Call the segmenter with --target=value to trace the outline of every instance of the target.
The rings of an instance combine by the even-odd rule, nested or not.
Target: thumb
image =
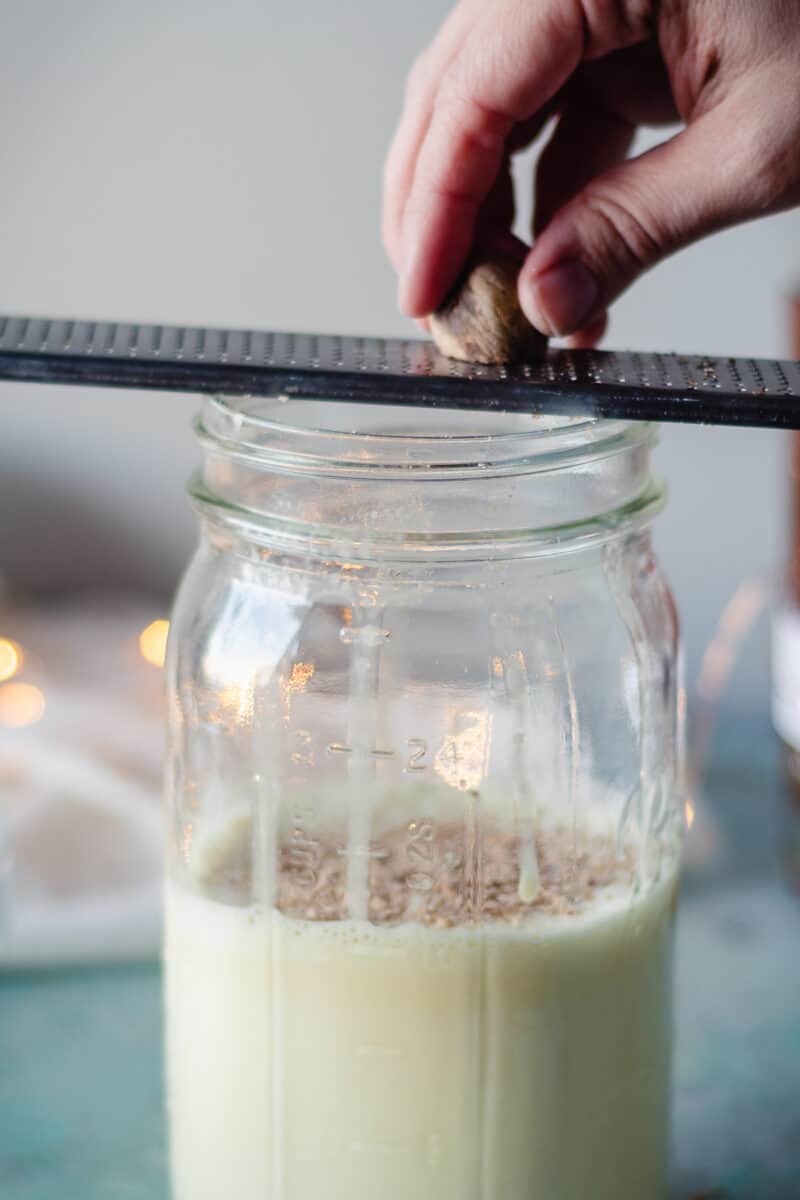
[[[596,177],[552,218],[537,240],[519,275],[519,300],[529,320],[547,336],[564,336],[587,327],[639,275],[676,249],[708,233],[778,207],[789,188],[785,152],[763,135],[763,119],[758,128],[742,123],[737,114],[714,109],[671,140]]]

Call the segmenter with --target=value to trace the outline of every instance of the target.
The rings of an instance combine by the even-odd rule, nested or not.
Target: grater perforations
[[[599,417],[625,417],[800,428],[800,362],[595,350],[551,350],[542,361],[518,365],[470,365],[442,357],[428,341],[160,325],[144,325],[0,315],[0,378],[46,382],[64,382],[198,392],[328,398],[338,400]]]

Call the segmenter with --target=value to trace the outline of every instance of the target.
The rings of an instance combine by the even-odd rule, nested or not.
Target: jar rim
[[[325,400],[217,395],[207,401],[196,423],[197,437],[231,457],[262,461],[265,468],[305,473],[337,474],[344,470],[361,474],[396,472],[405,475],[418,471],[466,474],[508,473],[545,471],[598,459],[656,441],[656,427],[654,423],[565,416],[435,408],[410,408],[364,402],[347,404]]]
[[[231,504],[209,490],[198,471],[189,481],[189,494],[195,510],[212,525],[238,528],[250,542],[293,553],[301,549],[307,559],[317,557],[334,560],[346,550],[345,557],[353,564],[373,561],[385,556],[396,562],[472,562],[573,554],[576,550],[596,548],[648,526],[665,505],[666,489],[661,479],[654,478],[633,498],[603,513],[557,524],[519,528],[483,530],[472,533],[442,529],[433,534],[409,531],[360,537],[346,536],[341,528],[266,515],[243,504]]]
[[[651,475],[649,449],[656,439],[656,427],[649,423],[374,405],[280,398],[216,397],[206,402],[195,427],[204,451],[204,467],[189,486],[194,505],[211,522],[237,526],[249,540],[317,548],[328,555],[347,544],[347,560],[380,557],[512,557],[598,543],[647,522],[663,501],[663,489]]]

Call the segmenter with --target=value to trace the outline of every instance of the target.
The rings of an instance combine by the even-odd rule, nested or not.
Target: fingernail
[[[520,301],[527,317],[535,327],[548,336],[565,336],[582,328],[589,314],[599,300],[600,289],[598,281],[589,269],[578,259],[557,264],[541,274],[524,276],[520,290]]]

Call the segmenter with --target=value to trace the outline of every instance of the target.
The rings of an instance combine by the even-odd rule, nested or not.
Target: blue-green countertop
[[[774,741],[764,723],[729,722],[719,735],[708,788],[710,808],[720,823],[721,842],[713,867],[687,873],[679,920],[677,959],[677,1047],[675,1091],[673,1197],[677,1200],[716,1196],[737,1200],[800,1200],[800,898],[787,891],[778,863],[784,793]],[[0,1196],[5,1200],[167,1200],[161,1053],[160,973],[156,966],[132,967],[0,975]]]

